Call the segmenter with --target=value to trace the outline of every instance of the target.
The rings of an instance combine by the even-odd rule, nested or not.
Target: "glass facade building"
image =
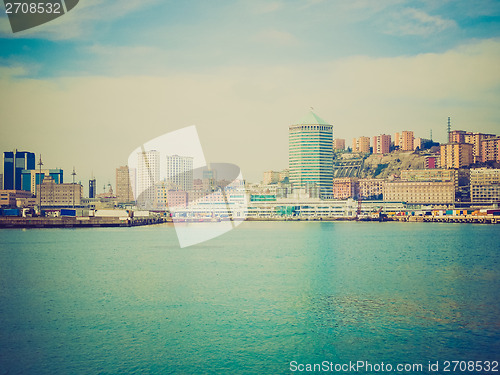
[[[303,189],[314,185],[320,189],[322,195],[331,194],[332,190],[333,176],[333,125],[329,124],[311,111],[298,123],[289,127],[289,159],[290,181],[293,185],[294,189]]]
[[[12,152],[4,152],[4,190],[23,190],[22,185],[22,170],[31,170],[35,169],[35,154],[31,152],[21,151],[16,150]]]

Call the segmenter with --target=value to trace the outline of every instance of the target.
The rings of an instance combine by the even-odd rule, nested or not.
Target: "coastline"
[[[82,228],[105,227],[128,227],[154,225],[173,222],[171,218],[158,217],[140,218],[96,217],[0,217],[0,229],[5,228]],[[382,222],[435,223],[479,224],[500,224],[500,216],[488,215],[477,216],[469,215],[464,215],[460,216],[395,216],[382,219],[357,219],[353,217],[294,218],[260,218],[248,217],[243,221],[268,222],[283,222],[287,221],[294,222],[324,222],[347,221],[374,222]],[[194,221],[186,223],[205,223],[202,221]]]

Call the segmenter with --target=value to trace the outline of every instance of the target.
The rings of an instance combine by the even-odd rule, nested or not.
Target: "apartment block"
[[[440,160],[441,168],[460,168],[469,165],[473,163],[473,145],[465,143],[449,143],[440,146],[441,162]]]
[[[361,198],[365,199],[369,198],[376,199],[383,195],[383,188],[385,181],[382,179],[359,179],[358,183],[359,195]]]
[[[482,203],[487,204],[496,203],[500,203],[500,169],[479,168],[475,169],[470,169],[470,176],[471,200],[474,203]]]
[[[376,154],[381,154],[390,153],[391,137],[390,135],[381,134],[383,135],[375,136],[373,138],[373,153]]]
[[[334,150],[345,150],[345,139],[334,139],[333,142],[333,146]]]
[[[385,182],[383,190],[383,197],[384,201],[393,201],[404,202],[412,204],[451,204],[455,202],[455,184],[452,182],[433,182],[429,181],[425,182],[417,181],[397,181],[392,182]]]
[[[345,199],[352,198],[357,196],[358,190],[358,178],[333,178],[333,199]]]
[[[400,133],[395,133],[394,145],[395,147],[399,147],[399,150],[406,151],[413,151],[414,149],[414,135],[413,131],[403,131]]]
[[[481,150],[482,154],[481,161],[484,162],[489,161],[493,161],[500,162],[500,137],[495,137],[493,138],[488,138],[481,141]]]
[[[425,168],[427,169],[431,169],[440,168],[440,156],[438,155],[432,155],[430,156],[426,156],[425,159]]]
[[[353,138],[352,148],[352,152],[365,153],[370,153],[370,138],[368,137],[361,137],[357,138]]]
[[[473,144],[473,162],[475,163],[483,161],[483,146],[482,142],[489,139],[497,137],[497,136],[493,134],[473,133],[466,133],[464,137],[464,143]]]

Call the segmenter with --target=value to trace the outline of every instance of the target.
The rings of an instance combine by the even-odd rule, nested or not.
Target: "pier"
[[[150,225],[158,224],[167,222],[172,220],[170,218],[158,217],[119,218],[117,217],[0,217],[0,228],[74,228],[97,227],[126,227]]]

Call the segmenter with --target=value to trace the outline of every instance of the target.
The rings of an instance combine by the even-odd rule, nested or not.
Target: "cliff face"
[[[395,175],[399,176],[401,174],[401,170],[408,169],[423,169],[425,166],[425,156],[416,154],[412,152],[394,152],[394,153],[383,155],[375,154],[371,155],[365,159],[362,167],[359,173],[359,178],[379,178],[384,179],[391,175]]]

